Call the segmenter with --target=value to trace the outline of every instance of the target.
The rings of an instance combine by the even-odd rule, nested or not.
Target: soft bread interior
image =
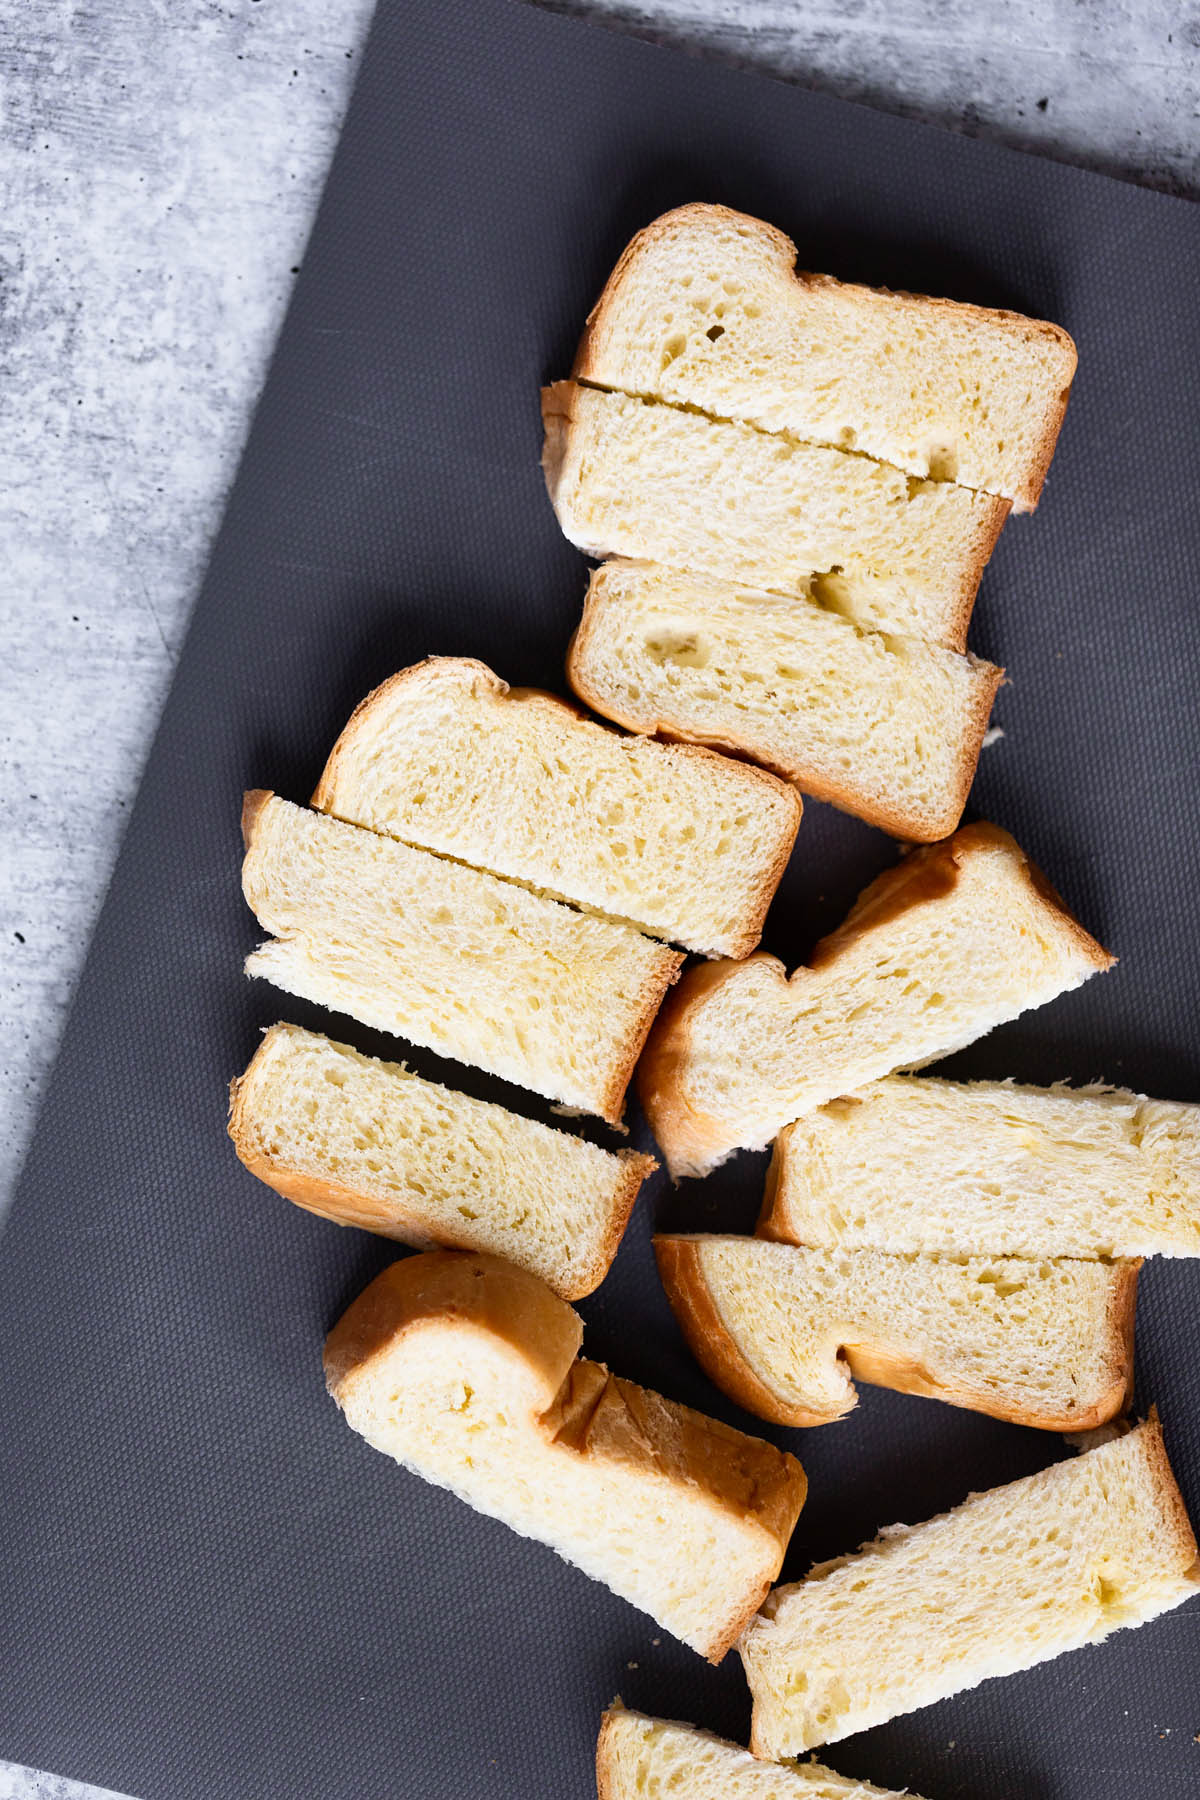
[[[1112,1418],[1124,1405],[1131,1378],[1137,1264],[1076,1260],[894,1255],[883,1251],[804,1248],[735,1236],[658,1236],[654,1246],[667,1294],[695,1355],[716,1384],[755,1414],[782,1425],[813,1426],[844,1416],[857,1402],[851,1377],[928,1395],[1019,1423],[1057,1431],[1088,1430]]]
[[[574,690],[600,713],[636,731],[667,733],[748,755],[812,793],[912,841],[945,837],[958,825],[1002,671],[989,663],[913,639],[869,631],[838,612],[818,581],[807,598],[787,598],[667,567],[614,559],[592,573],[582,621],[573,642],[567,670]]]
[[[239,1157],[254,1174],[300,1206],[341,1224],[359,1226],[420,1248],[441,1244],[491,1251],[538,1275],[568,1300],[589,1293],[601,1282],[615,1252],[640,1184],[655,1166],[653,1159],[627,1149],[614,1155],[587,1141],[422,1079],[400,1065],[376,1060],[295,1025],[277,1024],[268,1031],[245,1074],[232,1087],[230,1129]]]
[[[794,1458],[615,1377],[596,1363],[574,1360],[580,1337],[578,1317],[534,1278],[490,1257],[436,1250],[395,1265],[371,1284],[331,1333],[325,1352],[329,1388],[350,1424],[376,1448],[525,1536],[541,1540],[702,1653],[717,1661],[734,1640],[776,1576],[804,1494],[804,1477]]]
[[[627,1079],[663,993],[675,975],[681,956],[626,926],[580,913],[508,882],[265,794],[248,798],[243,886],[248,903],[274,938],[248,957],[245,970],[293,993],[550,1097],[613,1120],[619,1119]]]
[[[628,923],[706,955],[745,955],[752,949],[796,836],[801,806],[797,794],[759,769],[695,749],[626,737],[581,716],[574,707],[537,690],[511,690],[483,664],[465,659],[433,658],[392,678],[360,704],[330,757],[314,800],[317,808]]]
[[[756,954],[743,964],[713,964],[689,973],[659,1020],[643,1058],[640,1081],[644,1106],[674,1174],[703,1173],[738,1147],[765,1147],[782,1128],[807,1112],[898,1068],[915,1067],[962,1047],[1006,1020],[1076,986],[1113,961],[1065,910],[1007,833],[982,823],[966,827],[945,843],[915,852],[865,890],[842,927],[816,947],[811,966],[797,969],[790,979],[777,959]]]
[[[1009,1674],[1156,1616],[1197,1592],[1196,1545],[1164,1452],[1159,1426],[1152,1420],[1127,1434],[1041,1473],[970,1498],[950,1513],[916,1526],[895,1526],[857,1554],[816,1568],[805,1581],[777,1589],[742,1641],[741,1652],[754,1699],[753,1748],[761,1756],[786,1756],[852,1734],[1001,1674]]]
[[[931,1077],[893,1076],[868,1085],[851,1097],[828,1102],[788,1127],[776,1141],[760,1230],[770,1237],[797,1243],[978,1255],[986,1249],[1018,1257],[1200,1256],[1200,1107],[1098,1086],[1039,1089],[1006,1082],[955,1083]]]
[[[597,1749],[598,1800],[902,1800],[901,1796],[839,1775],[816,1762],[788,1766],[760,1761],[747,1750],[694,1727],[625,1710],[618,1702],[604,1713]]]
[[[1007,511],[1007,503],[951,484],[917,480],[878,462],[622,394],[559,383],[544,395],[543,414],[556,423],[546,476],[561,527],[572,541],[598,557],[613,554],[693,570],[783,594],[807,596],[814,574],[844,576],[844,604],[864,626],[962,648],[975,590]]]
[[[1076,361],[1074,344],[1061,328],[1009,312],[841,283],[827,276],[794,273],[795,247],[782,233],[752,218],[712,205],[689,205],[664,215],[636,236],[620,260],[589,322],[574,373],[581,380],[638,393],[877,457],[915,475],[953,481],[1009,497],[1021,511],[1036,504],[1064,411]]]

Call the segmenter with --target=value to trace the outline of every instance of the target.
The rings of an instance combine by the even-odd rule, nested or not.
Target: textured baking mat
[[[158,1800],[587,1799],[599,1709],[612,1697],[745,1737],[749,1701],[736,1656],[716,1671],[555,1558],[397,1470],[344,1427],[322,1390],[320,1341],[341,1307],[395,1251],[293,1210],[240,1170],[225,1139],[225,1088],[270,1019],[323,1020],[239,974],[257,930],[239,895],[238,796],[255,783],[304,799],[348,710],[375,681],[432,651],[480,656],[511,681],[562,687],[562,655],[582,597],[585,563],[560,537],[539,479],[538,383],[566,371],[585,312],[630,232],[668,206],[700,196],[740,206],[789,230],[809,267],[1051,316],[1077,336],[1081,371],[1042,509],[1009,524],[984,582],[973,643],[1009,668],[971,806],[1012,829],[1121,960],[1116,972],[998,1032],[955,1063],[960,1073],[1111,1079],[1170,1097],[1199,1099],[1197,554],[1200,213],[1187,204],[925,128],[500,0],[384,0],[286,324],[95,939],[0,1254],[0,1753]],[[940,1800],[1183,1800],[1200,1789],[1200,1611],[1186,1608],[1139,1632],[905,1718],[830,1752],[839,1768]],[[870,1388],[845,1424],[777,1439],[799,1449],[812,1481],[788,1571],[1062,1455],[1060,1440]],[[651,1226],[750,1226],[764,1160],[744,1156],[706,1183],[646,1193],[609,1281],[584,1307],[589,1353],[673,1396],[739,1420],[687,1358],[652,1271]],[[1139,1323],[1139,1403],[1158,1402],[1179,1477],[1200,1514],[1199,1269],[1159,1263],[1145,1273]],[[810,805],[767,942],[794,961],[892,853],[880,833]],[[448,1078],[537,1112],[536,1103],[459,1070]],[[330,1028],[369,1049],[383,1042],[337,1018]]]

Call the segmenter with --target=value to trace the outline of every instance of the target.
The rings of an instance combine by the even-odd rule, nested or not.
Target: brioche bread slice
[[[777,1573],[806,1492],[803,1471],[792,1456],[612,1375],[600,1364],[576,1358],[583,1333],[578,1315],[534,1276],[488,1255],[433,1250],[394,1264],[365,1289],[330,1333],[324,1354],[328,1388],[353,1428],[384,1453],[522,1534],[545,1543],[713,1661],[719,1661],[753,1615]]]
[[[931,1077],[893,1076],[811,1111],[776,1138],[758,1233],[783,1242],[858,1248],[877,1245],[905,1253],[996,1254],[1026,1257],[1200,1256],[1200,1105],[1159,1101],[1105,1086],[1036,1088],[1005,1082],[953,1082]]]
[[[674,1176],[706,1173],[739,1147],[762,1148],[792,1120],[897,1068],[919,1066],[962,1047],[1005,1021],[1078,985],[1114,960],[1076,921],[1006,831],[978,822],[942,843],[914,851],[864,890],[845,921],[789,979],[779,960],[758,952],[744,963],[706,964],[687,973],[650,1035],[638,1073],[642,1102]]]
[[[760,1761],[748,1751],[695,1727],[627,1710],[617,1701],[604,1712],[596,1753],[598,1800],[906,1800],[904,1796],[846,1778],[814,1762],[786,1766]],[[907,1800],[920,1800],[907,1790]]]
[[[698,571],[782,594],[806,597],[814,575],[840,575],[839,602],[861,625],[962,649],[979,580],[1008,511],[1008,502],[949,484],[918,480],[882,463],[634,397],[560,382],[543,393],[544,475],[561,527],[570,540],[596,557],[615,554]]]
[[[953,1511],[916,1526],[894,1526],[857,1553],[814,1568],[805,1580],[775,1590],[739,1646],[753,1697],[752,1749],[762,1757],[782,1757],[850,1735],[998,1676],[1015,1672],[1159,1615],[1194,1595],[1200,1582],[1196,1543],[1166,1455],[1156,1418],[1122,1436],[1028,1478],[970,1497]]]
[[[819,442],[862,451],[916,475],[951,480],[1009,498],[1019,512],[1035,506],[1054,450],[1076,365],[1075,344],[1060,327],[1007,311],[842,283],[830,277],[795,271],[796,247],[783,233],[760,221],[715,205],[691,204],[661,216],[636,236],[624,251],[588,321],[573,372],[577,380],[646,395]]]
[[[683,958],[625,925],[585,915],[510,883],[258,791],[247,795],[243,812],[245,897],[262,924],[276,936],[247,958],[246,973],[270,980],[280,988],[614,1122],[620,1118],[624,1092],[650,1023]]]
[[[790,856],[802,809],[796,792],[766,772],[705,750],[626,737],[585,717],[575,706],[537,689],[511,689],[483,664],[467,659],[432,658],[391,678],[358,706],[330,756],[313,800],[314,807],[627,923],[706,955],[745,956],[757,943],[769,904]]]
[[[857,1404],[854,1379],[934,1398],[1027,1426],[1064,1432],[1089,1430],[1111,1419],[1126,1404],[1132,1380],[1137,1261],[1031,1260],[1006,1257],[901,1256],[874,1249],[852,1251],[806,1248],[729,1235],[656,1236],[654,1245],[662,1283],[692,1352],[715,1384],[750,1412],[777,1424],[814,1427],[844,1416]]]
[[[579,1138],[422,1079],[398,1064],[378,1060],[292,1024],[277,1024],[268,1030],[245,1073],[232,1083],[229,1129],[239,1158],[254,1175],[297,1205],[339,1224],[357,1226],[418,1248],[440,1245],[488,1250],[543,1278],[564,1299],[580,1298],[598,1287],[614,1257],[640,1186],[656,1166],[653,1158],[628,1149],[614,1154]]]
[[[567,663],[570,685],[596,711],[633,730],[690,739],[753,758],[812,793],[903,839],[925,841],[947,836],[960,822],[1002,670],[978,659],[924,643],[867,631],[812,600],[791,599],[660,566],[614,559],[594,571]]]

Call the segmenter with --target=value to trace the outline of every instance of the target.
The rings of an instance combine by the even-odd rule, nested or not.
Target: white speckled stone
[[[7,204],[0,222],[0,340],[6,407],[0,522],[0,750],[5,799],[0,819],[0,1194],[15,1172],[287,297],[354,75],[371,0],[108,0],[102,9],[74,0],[10,3],[0,15],[0,161]],[[960,0],[560,0],[559,5],[675,43],[701,47],[829,91],[1200,198],[1200,21],[1169,0],[1015,0],[1000,9]],[[99,1790],[0,1763],[0,1800],[105,1800]]]

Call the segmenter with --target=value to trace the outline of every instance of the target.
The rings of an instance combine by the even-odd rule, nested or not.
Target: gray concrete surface
[[[0,219],[0,346],[5,411],[0,520],[0,1191],[7,1192],[28,1132],[314,210],[366,33],[371,0],[105,0],[0,0],[0,166],[7,201]],[[969,0],[693,0],[555,0],[561,9],[779,73],[811,86],[1200,199],[1200,10],[1157,0],[1018,0],[992,9]],[[0,1800],[102,1800],[101,1791],[0,1763]]]

